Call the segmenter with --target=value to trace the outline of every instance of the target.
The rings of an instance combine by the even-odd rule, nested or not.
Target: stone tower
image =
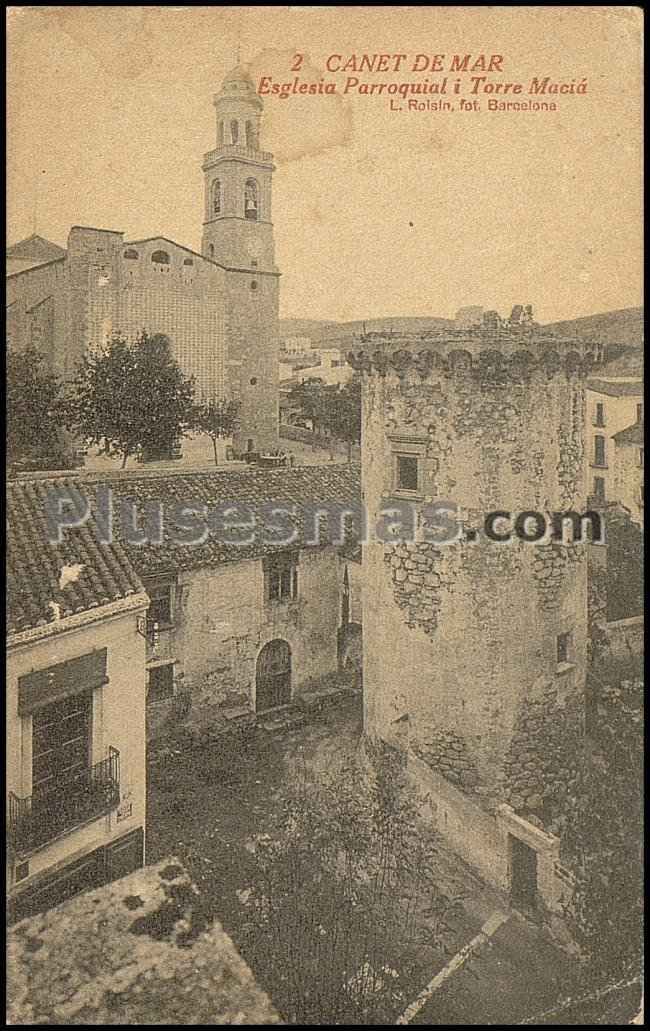
[[[275,264],[272,217],[271,212],[273,155],[260,149],[260,130],[263,105],[246,70],[238,65],[224,80],[221,90],[214,98],[216,117],[216,148],[205,154],[202,167],[205,179],[202,254],[225,269],[225,320],[229,393],[241,403],[239,431],[235,438],[235,450],[264,450],[276,446],[278,439],[278,271]]]
[[[583,475],[585,374],[593,358],[579,342],[546,337],[532,321],[532,313],[517,306],[507,322],[488,312],[480,326],[457,330],[435,340],[394,340],[350,357],[363,375],[363,488],[369,531],[364,551],[364,684],[366,733],[391,743],[406,756],[409,769],[431,799],[432,819],[454,848],[496,885],[511,892],[520,906],[558,912],[564,889],[560,851],[565,799],[579,760],[584,728],[587,621],[586,545],[551,539],[496,541],[485,536],[485,515],[499,511],[513,514],[493,524],[500,535],[522,513],[550,513],[584,509]],[[435,500],[457,504],[458,514],[442,517],[463,524],[460,539],[441,543],[455,535],[430,508]],[[389,534],[380,512],[402,506],[404,527]],[[538,524],[535,518],[525,523],[531,538]]]

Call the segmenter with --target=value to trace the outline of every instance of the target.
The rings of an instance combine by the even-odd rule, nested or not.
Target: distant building
[[[483,317],[484,309],[480,306],[469,306],[461,308],[457,312],[455,318],[456,327],[462,329],[470,328],[481,324]]]
[[[302,354],[311,350],[311,338],[304,336],[291,336],[283,339],[282,342],[282,349],[290,354]]]
[[[641,379],[613,380],[592,377],[587,381],[586,404],[586,469],[588,493],[607,501],[623,501],[618,492],[626,477],[619,476],[616,466],[624,452],[616,447],[613,439],[621,431],[643,419],[643,383]],[[628,497],[630,493],[624,488]]]
[[[322,379],[326,385],[342,385],[348,382],[352,376],[353,371],[342,351],[335,348],[320,348],[316,351],[320,358],[320,364],[314,372],[315,376]]]
[[[70,230],[66,250],[35,236],[8,248],[7,334],[11,344],[21,349],[32,343],[44,352],[59,375],[69,378],[88,347],[104,343],[116,332],[132,338],[143,329],[170,337],[176,358],[186,375],[194,375],[199,398],[233,397],[241,401],[240,428],[234,439],[235,450],[265,450],[278,444],[277,374],[279,273],[275,263],[271,215],[273,156],[259,146],[262,103],[247,72],[239,66],[228,75],[214,101],[216,116],[216,147],[203,156],[203,230],[201,254],[155,233],[146,239],[130,240],[120,231],[76,226]]]
[[[6,271],[7,275],[33,268],[65,257],[66,252],[64,248],[36,234],[33,234],[28,238],[6,249]]]
[[[640,420],[613,435],[612,439],[614,447],[613,460],[613,489],[615,497],[630,513],[635,522],[642,523],[644,518],[644,422],[642,414]]]
[[[48,544],[45,517],[46,492],[53,487],[69,485],[72,481],[39,479],[11,482],[8,487],[7,580],[8,584],[6,693],[8,818],[7,885],[11,917],[18,918],[54,905],[79,891],[122,876],[143,864],[145,815],[145,615],[150,600],[120,545],[103,545],[92,525],[66,531],[62,545]]]

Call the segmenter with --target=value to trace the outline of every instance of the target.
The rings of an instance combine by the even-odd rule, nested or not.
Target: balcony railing
[[[104,815],[118,806],[120,798],[120,752],[111,747],[107,758],[69,779],[59,783],[48,791],[21,799],[13,793],[9,792],[9,808],[8,831],[9,839],[18,855],[31,852],[78,826]]]
[[[220,157],[224,157],[247,158],[259,162],[268,163],[272,163],[273,157],[273,153],[260,150],[256,148],[237,144],[222,144],[212,151],[205,154],[204,159],[204,166],[209,165],[215,160]]]

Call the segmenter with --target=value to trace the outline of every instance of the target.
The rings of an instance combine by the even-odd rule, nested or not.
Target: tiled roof
[[[153,476],[121,475],[78,479],[79,489],[91,495],[91,509],[95,510],[98,487],[109,487],[113,493],[114,530],[140,576],[208,566],[258,557],[283,546],[270,540],[269,527],[271,502],[291,511],[293,525],[298,528],[298,535],[290,544],[295,547],[305,543],[300,528],[309,525],[307,511],[317,505],[337,502],[343,505],[358,506],[361,500],[360,474],[358,468],[341,465],[326,465],[279,469],[216,470],[208,473],[186,473],[182,471]],[[173,506],[179,503],[205,505],[210,509],[220,506],[240,505],[240,516],[232,516],[232,522],[248,522],[254,519],[255,527],[252,543],[228,543],[218,526],[213,525],[204,543],[188,545],[172,539],[175,523]],[[116,501],[121,498],[133,500],[139,517],[138,526],[144,526],[145,502],[150,501],[163,502],[164,530],[162,544],[131,545],[125,540]],[[320,540],[325,544],[326,536],[324,531]],[[249,537],[251,530],[242,531]]]
[[[613,435],[613,438],[618,445],[624,444],[639,445],[643,445],[644,439],[644,424],[641,420],[636,422]]]
[[[643,396],[643,381],[640,379],[632,381],[614,381],[602,380],[598,378],[589,378],[587,382],[587,389],[591,391],[609,396]]]
[[[11,481],[7,489],[7,632],[16,633],[53,622],[60,618],[87,611],[143,591],[142,585],[123,549],[117,544],[107,545],[100,542],[95,524],[90,519],[81,527],[64,531],[62,544],[49,544],[46,517],[46,497],[49,489],[79,485],[72,478]]]

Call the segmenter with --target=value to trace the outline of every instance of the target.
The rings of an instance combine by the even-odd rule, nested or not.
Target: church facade
[[[277,377],[279,274],[275,264],[271,205],[273,156],[259,148],[262,103],[247,72],[239,66],[227,76],[214,101],[216,116],[216,147],[204,155],[204,216],[201,254],[161,236],[129,241],[121,231],[72,226],[65,251],[35,236],[7,250],[7,339],[17,349],[32,344],[47,355],[55,372],[70,379],[79,360],[89,348],[107,342],[116,332],[132,339],[141,330],[168,335],[175,356],[185,374],[195,377],[197,398],[231,398],[240,400],[240,427],[234,443],[236,451],[269,449],[278,443],[278,390]]]

